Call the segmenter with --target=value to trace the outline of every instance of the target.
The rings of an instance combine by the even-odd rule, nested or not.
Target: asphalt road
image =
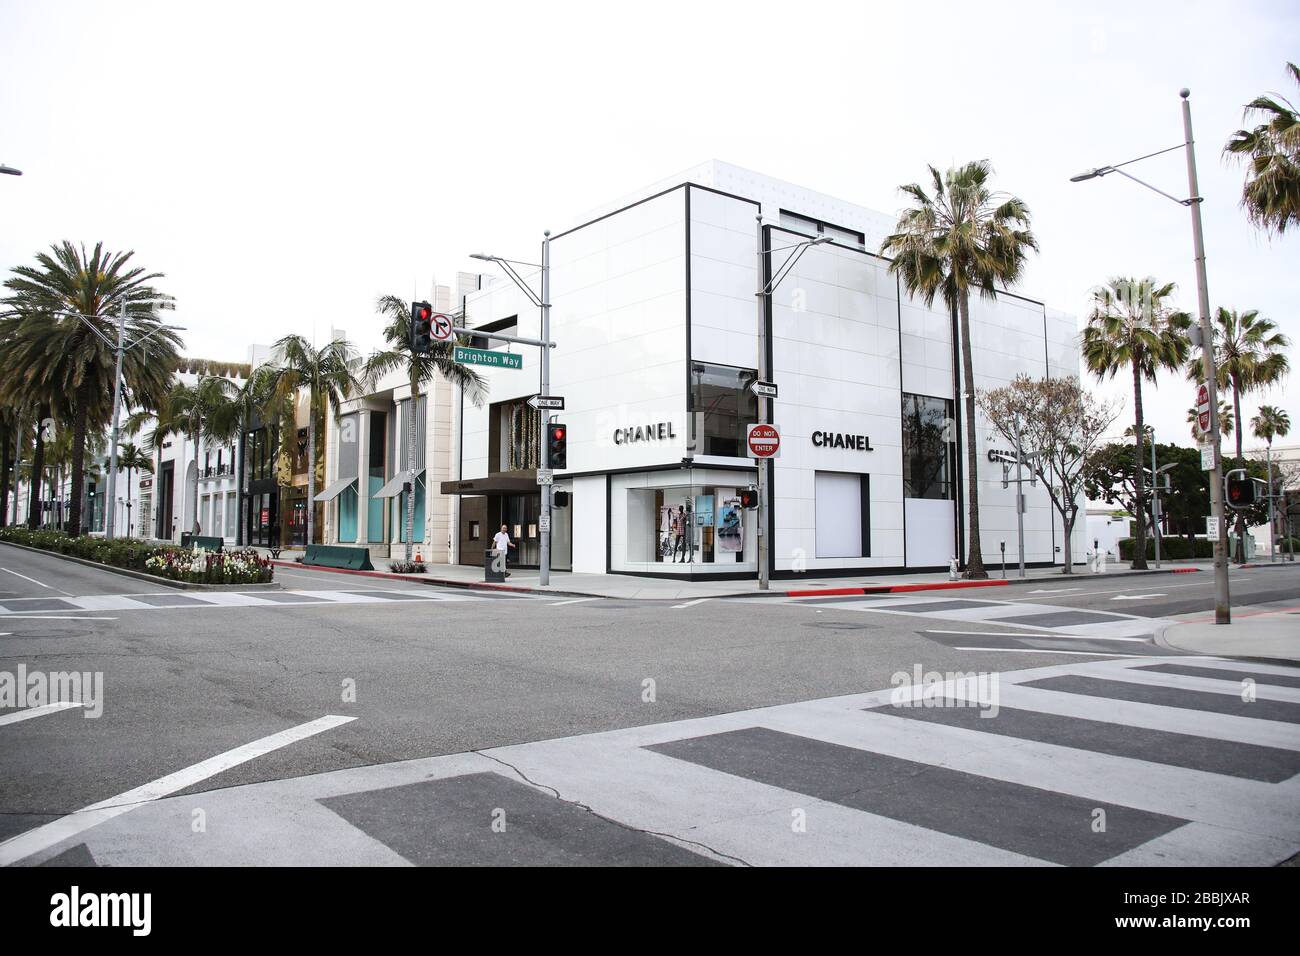
[[[952,619],[962,608],[937,614],[915,604],[882,613],[852,602],[710,600],[692,604],[506,595],[294,569],[277,569],[281,603],[204,605],[188,594],[0,544],[0,670],[102,672],[103,714],[92,720],[71,709],[0,726],[0,841],[260,739],[334,714],[353,720],[180,787],[181,794],[698,718],[880,690],[900,671],[1012,671],[1105,659],[1120,653],[1167,653],[1137,637],[1105,638],[1095,625],[1096,640],[988,621]],[[1122,613],[1126,621],[1212,609],[1209,574],[1140,579],[1140,588],[1079,578],[1050,588],[998,588],[995,603]],[[1300,600],[1300,571],[1267,569],[1233,575],[1237,603]],[[101,609],[77,609],[61,599],[102,597]]]

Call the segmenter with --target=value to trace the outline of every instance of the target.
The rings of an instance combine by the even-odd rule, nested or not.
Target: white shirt
[[[494,549],[502,551],[507,551],[510,544],[510,539],[507,533],[503,531],[496,534],[493,539]]]

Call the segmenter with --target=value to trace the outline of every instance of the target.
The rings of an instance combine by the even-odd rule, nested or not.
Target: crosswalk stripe
[[[26,720],[69,709],[84,706],[81,702],[62,701],[35,707],[28,708],[9,714],[0,715],[0,726],[21,722]]]
[[[1080,673],[1102,677],[1107,680],[1158,687],[1224,694],[1241,700],[1243,691],[1242,680],[1253,675],[1245,673],[1225,672],[1218,678],[1173,674],[1134,668],[1126,668],[1101,670],[1089,668],[1085,665],[1080,668]],[[1300,689],[1257,683],[1254,692],[1257,699],[1300,704]]]
[[[217,607],[285,607],[328,604],[387,604],[480,601],[486,597],[472,593],[460,594],[431,590],[415,594],[402,590],[373,589],[364,591],[325,590],[321,591],[282,590],[259,592],[227,591],[183,591],[130,595],[105,595],[59,598],[61,611],[111,611],[199,609]],[[24,613],[45,616],[45,611],[29,610],[21,598],[0,602],[0,617]]]

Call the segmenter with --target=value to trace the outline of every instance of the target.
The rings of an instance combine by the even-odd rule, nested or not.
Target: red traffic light
[[[561,441],[564,440],[566,432],[562,426],[553,427],[552,434],[552,438],[557,441]]]
[[[422,305],[417,310],[417,318],[422,321],[428,321],[430,318],[432,313],[430,307]]]

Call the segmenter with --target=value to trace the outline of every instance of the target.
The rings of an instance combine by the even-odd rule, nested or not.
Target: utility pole
[[[1211,323],[1201,211],[1202,198],[1199,191],[1188,89],[1184,88],[1181,92],[1189,191],[1188,203],[1191,213],[1202,343],[1202,373],[1209,392],[1210,432],[1214,459],[1210,479],[1212,513],[1217,518],[1218,532],[1214,547],[1215,587],[1215,624],[1231,624],[1231,613],[1227,553],[1227,533],[1223,483],[1223,475],[1213,331]]]
[[[1014,463],[1016,467],[1016,475],[1014,480],[1016,485],[1016,503],[1018,546],[1018,577],[1025,578],[1025,572],[1023,470],[1024,460],[1019,417],[1015,421],[1014,435],[1015,443],[1015,458],[998,452],[992,453],[992,459],[1003,464],[1003,488],[1010,487],[1010,465]],[[1036,482],[1031,472],[1030,483],[1031,487],[1035,486]]]
[[[1270,563],[1276,563],[1276,541],[1277,531],[1275,523],[1274,492],[1271,459],[1271,438],[1267,449],[1268,500],[1269,510]]]

